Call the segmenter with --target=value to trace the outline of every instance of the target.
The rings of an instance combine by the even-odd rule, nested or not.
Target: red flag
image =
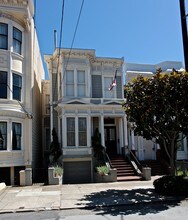
[[[110,92],[113,88],[113,87],[117,86],[116,78],[117,74],[117,70],[116,70],[113,80],[111,84],[108,89]]]

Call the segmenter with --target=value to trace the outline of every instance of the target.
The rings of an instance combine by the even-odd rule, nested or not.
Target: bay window
[[[6,99],[7,97],[7,72],[1,71],[0,72],[0,98]]]
[[[13,28],[13,52],[15,52],[19,54],[21,54],[22,40],[22,32],[18,29],[14,27]]]
[[[13,99],[16,100],[21,101],[21,96],[22,82],[22,77],[18,75],[13,73]]]
[[[7,122],[0,122],[0,150],[7,150]]]
[[[87,146],[87,118],[85,117],[68,117],[67,120],[67,146]]]
[[[87,123],[86,118],[78,118],[78,134],[79,132],[78,138],[79,142],[79,146],[87,146]]]
[[[67,119],[67,146],[75,146],[75,118],[70,118],[72,117],[68,118]]]
[[[4,49],[7,50],[8,48],[8,25],[3,23],[0,23],[0,49]]]
[[[12,149],[15,150],[21,150],[21,133],[22,135],[21,123],[17,123],[13,122],[12,125]]]

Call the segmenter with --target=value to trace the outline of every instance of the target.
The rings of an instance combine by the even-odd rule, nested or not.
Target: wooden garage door
[[[63,183],[67,184],[74,183],[91,183],[91,161],[81,161],[77,162],[73,161],[75,162],[64,162],[64,168]]]

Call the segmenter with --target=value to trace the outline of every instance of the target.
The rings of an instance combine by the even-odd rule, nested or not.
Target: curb
[[[83,210],[84,209],[89,210],[94,208],[99,209],[100,209],[103,207],[112,207],[117,206],[115,207],[128,206],[140,205],[149,204],[155,204],[169,202],[171,203],[175,202],[179,202],[183,200],[188,200],[188,198],[182,197],[170,197],[160,200],[156,199],[152,201],[147,201],[143,202],[143,201],[135,203],[131,202],[129,203],[113,204],[95,205],[79,207],[69,207],[65,208],[61,206],[59,207],[54,208],[54,207],[49,208],[43,207],[37,208],[25,209],[7,210],[2,210],[0,211],[0,215],[3,214],[13,213],[30,212],[39,212],[46,211],[63,210],[79,209]]]

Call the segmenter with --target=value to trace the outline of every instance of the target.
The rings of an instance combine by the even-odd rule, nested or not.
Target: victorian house
[[[118,58],[96,57],[95,50],[85,49],[59,49],[57,48],[52,55],[46,55],[45,59],[50,77],[51,130],[56,128],[63,152],[64,183],[83,182],[93,182],[92,140],[92,136],[97,128],[101,135],[101,144],[106,147],[106,151],[109,155],[122,154],[124,147],[128,145],[127,140],[127,123],[126,116],[121,104],[124,100],[123,79],[123,66],[124,62],[123,58]]]

